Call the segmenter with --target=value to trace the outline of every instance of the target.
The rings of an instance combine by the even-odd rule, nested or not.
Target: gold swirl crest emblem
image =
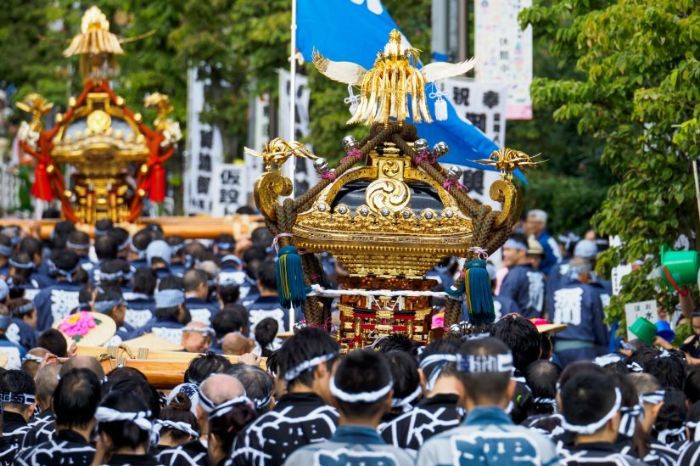
[[[377,213],[384,215],[400,211],[406,207],[410,200],[410,192],[408,187],[402,180],[382,178],[374,181],[367,187],[365,195],[365,200],[370,209]]]

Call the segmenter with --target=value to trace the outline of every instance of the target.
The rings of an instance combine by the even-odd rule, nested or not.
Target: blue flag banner
[[[399,28],[379,0],[297,0],[297,47],[307,61],[311,61],[314,48],[331,60],[357,63],[367,69],[372,68],[377,52],[382,50],[388,39],[390,31]],[[498,146],[475,126],[460,119],[452,105],[447,100],[448,120],[416,124],[419,136],[428,140],[430,146],[442,140],[449,146],[449,151],[439,162],[461,165],[484,170],[493,168],[473,162],[474,160],[488,158],[494,150],[499,150]],[[434,85],[428,84],[426,91],[427,102],[431,115],[435,116],[435,96],[429,97]]]

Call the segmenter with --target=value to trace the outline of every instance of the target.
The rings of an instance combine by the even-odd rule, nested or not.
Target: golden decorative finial
[[[41,131],[43,127],[41,120],[45,114],[52,110],[53,104],[45,99],[44,97],[37,93],[30,93],[20,102],[16,103],[17,108],[32,115],[32,119],[30,125],[31,129],[35,131]]]
[[[166,116],[173,112],[173,107],[169,100],[169,96],[158,92],[148,94],[144,99],[144,103],[145,107],[150,108],[157,107],[157,116],[155,120],[156,129],[161,130],[162,126],[166,123],[167,119]]]
[[[488,159],[484,159],[476,160],[477,163],[494,166],[500,171],[503,178],[508,180],[512,180],[512,173],[517,169],[523,170],[544,162],[543,160],[535,160],[539,155],[531,157],[526,153],[512,149],[504,148],[493,152]]]
[[[263,150],[259,153],[256,151],[247,147],[244,148],[244,152],[249,155],[262,158],[266,171],[275,170],[282,166],[290,156],[294,155],[301,158],[307,158],[315,161],[319,157],[314,154],[302,143],[297,141],[289,142],[282,138],[278,137],[273,139],[263,146]]]
[[[402,45],[402,36],[398,30],[392,30],[389,35],[389,41],[377,57],[371,70],[366,70],[360,65],[350,62],[334,62],[324,57],[314,49],[312,61],[319,72],[331,79],[347,84],[361,86],[361,101],[348,124],[361,122],[370,125],[375,122],[387,124],[391,118],[400,122],[409,118],[409,95],[410,93],[411,113],[414,122],[426,121],[430,123],[432,119],[426,104],[425,85],[438,80],[463,74],[472,69],[474,65],[474,59],[455,64],[440,62],[428,64],[420,69],[416,68],[420,50]]]
[[[73,38],[69,47],[63,52],[65,57],[69,57],[75,55],[81,55],[81,70],[84,75],[91,74],[100,75],[102,66],[105,61],[112,61],[114,55],[124,53],[117,36],[109,31],[109,23],[106,17],[98,7],[92,6],[85,13],[82,18],[81,25],[81,33],[77,35]]]

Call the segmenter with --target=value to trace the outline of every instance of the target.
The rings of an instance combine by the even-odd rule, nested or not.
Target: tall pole
[[[296,20],[296,10],[297,4],[296,0],[292,0],[291,26],[290,27],[291,34],[290,57],[290,74],[289,119],[289,127],[288,140],[292,143],[295,139],[295,119],[296,97],[296,31],[297,27]],[[283,174],[291,180],[294,187],[294,175],[296,162],[295,157],[290,157],[284,167]]]

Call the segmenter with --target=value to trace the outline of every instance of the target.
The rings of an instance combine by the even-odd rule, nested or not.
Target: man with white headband
[[[16,465],[37,465],[60,464],[84,465],[91,464],[96,450],[90,443],[93,430],[95,426],[95,413],[101,397],[101,382],[94,373],[86,369],[75,369],[62,376],[54,392],[53,405],[55,413],[56,432],[44,442],[25,446],[16,459]]]
[[[54,266],[54,282],[50,287],[42,289],[34,298],[34,302],[37,313],[37,320],[36,329],[40,332],[50,328],[54,323],[62,320],[78,305],[79,291],[82,285],[73,281],[73,277],[79,266],[79,257],[73,252],[69,250],[57,250],[52,253],[50,259]]]
[[[605,374],[591,371],[586,371],[575,375],[565,382],[560,393],[561,405],[563,418],[562,427],[574,436],[574,446],[562,451],[564,463],[573,465],[612,464],[623,466],[640,466],[646,464],[634,458],[619,452],[615,445],[621,421],[620,409],[622,405],[622,397],[620,389],[614,384],[614,379]]]
[[[185,325],[190,322],[191,317],[185,303],[185,295],[183,290],[182,279],[178,277],[169,276],[162,279],[155,294],[155,306],[154,317],[142,327],[133,332],[129,337],[134,338],[150,332],[158,336],[167,340],[176,345],[180,345],[182,337],[182,331]]]
[[[657,464],[670,465],[675,464],[678,459],[678,450],[662,444],[650,435],[655,422],[664,403],[665,392],[659,382],[653,375],[646,373],[631,373],[626,376],[629,381],[634,385],[639,397],[639,405],[642,410],[642,415],[639,417],[637,422],[641,427],[647,437],[648,454],[642,459],[647,463],[652,464],[656,462]]]
[[[435,341],[426,346],[420,355],[419,372],[426,395],[412,410],[387,423],[381,425],[379,429],[380,434],[386,443],[411,451],[415,454],[422,444],[435,435],[459,425],[465,414],[462,407],[464,402],[464,389],[458,376],[456,366],[457,356],[461,343],[460,339],[447,337]]]
[[[0,440],[0,464],[13,464],[13,461],[21,446],[22,440],[29,429],[28,422],[34,412],[36,404],[35,397],[35,384],[32,378],[20,370],[9,370],[0,375],[0,400],[2,404],[2,436]]]
[[[393,385],[388,360],[383,354],[367,349],[352,351],[338,363],[330,382],[330,393],[340,414],[340,419],[335,433],[327,440],[309,445],[295,451],[283,464],[291,466],[302,465],[350,464],[354,465],[367,464],[380,464],[398,466],[407,466],[415,464],[409,454],[398,448],[386,444],[376,431],[383,414],[391,408],[392,391]]]
[[[228,402],[245,396],[245,390],[242,384],[232,376],[224,374],[212,374],[202,382],[198,389],[198,402],[196,408],[197,421],[200,427],[200,437],[178,447],[164,450],[158,457],[159,463],[167,465],[208,465],[208,454],[207,445],[209,418],[215,410]]]
[[[528,211],[525,226],[525,230],[528,235],[534,235],[544,250],[544,257],[541,263],[540,268],[545,274],[549,273],[550,269],[562,260],[558,245],[546,229],[548,216],[545,211],[538,209],[533,209]]]
[[[528,318],[535,317],[541,317],[543,311],[545,286],[543,273],[533,268],[527,254],[528,248],[527,239],[524,235],[516,233],[510,236],[503,246],[503,265],[509,269],[502,282],[499,291],[499,295],[512,299],[517,305],[519,313]]]
[[[553,443],[540,434],[521,426],[514,425],[504,410],[509,404],[515,389],[515,383],[512,379],[513,359],[508,347],[501,341],[492,337],[467,340],[461,347],[456,364],[465,393],[465,407],[468,414],[462,425],[434,436],[418,452],[417,466],[428,466],[454,464],[487,465],[532,465],[547,466],[560,464]]]
[[[127,310],[126,303],[119,287],[98,287],[93,307],[94,312],[106,315],[113,319],[117,328],[116,334],[109,340],[107,346],[117,346],[129,338],[130,334],[136,330],[129,324],[125,320]]]
[[[296,450],[306,445],[323,441],[334,434],[338,420],[337,410],[326,404],[331,401],[329,385],[332,368],[339,351],[339,344],[326,332],[317,328],[306,327],[285,341],[277,353],[278,377],[287,386],[287,393],[280,397],[275,407],[252,422],[235,440],[230,464],[237,466],[279,466]]]

